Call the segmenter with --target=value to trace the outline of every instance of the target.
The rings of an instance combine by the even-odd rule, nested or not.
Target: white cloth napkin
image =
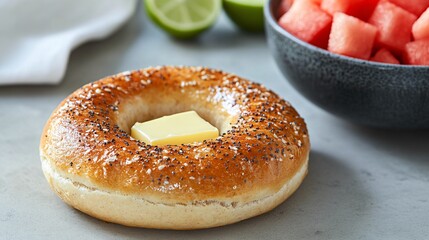
[[[64,75],[70,52],[73,48],[89,40],[104,38],[120,27],[133,13],[136,7],[137,0],[0,0],[0,85],[21,84],[54,84],[60,82]]]

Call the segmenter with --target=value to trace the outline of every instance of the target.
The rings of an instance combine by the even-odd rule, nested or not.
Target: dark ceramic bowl
[[[264,10],[266,33],[269,46],[278,66],[286,78],[295,88],[316,105],[338,116],[355,123],[371,126],[389,128],[429,128],[429,67],[421,66],[392,65],[372,62],[341,56],[313,46],[298,39],[281,28],[277,23],[275,13],[281,0],[268,0]]]

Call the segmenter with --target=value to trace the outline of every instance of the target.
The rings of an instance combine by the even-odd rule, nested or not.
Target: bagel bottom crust
[[[241,221],[248,218],[262,214],[271,210],[280,204],[296,191],[307,174],[308,160],[308,156],[300,168],[281,188],[278,192],[268,197],[250,202],[229,202],[212,200],[191,202],[188,204],[166,204],[161,202],[155,202],[146,200],[140,196],[126,195],[119,192],[110,192],[86,186],[86,185],[63,176],[59,172],[52,168],[47,160],[42,155],[42,169],[51,187],[66,203],[87,214],[108,222],[116,223],[128,226],[150,228],[183,230],[216,227]]]

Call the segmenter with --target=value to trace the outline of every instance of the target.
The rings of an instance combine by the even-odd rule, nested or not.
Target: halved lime
[[[144,0],[147,12],[154,22],[167,32],[172,35],[179,38],[190,38],[195,36],[212,26],[216,20],[221,9],[221,0]]]
[[[223,0],[223,7],[229,18],[239,27],[244,30],[252,32],[259,32],[263,31],[264,27],[264,23],[263,10],[264,5],[267,0]]]

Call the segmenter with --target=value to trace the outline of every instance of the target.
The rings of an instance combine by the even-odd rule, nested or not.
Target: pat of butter
[[[142,123],[135,123],[131,130],[131,136],[134,138],[151,145],[176,145],[197,142],[201,142],[204,140],[217,138],[219,134],[218,129],[203,119],[194,111],[185,112],[163,117]]]

